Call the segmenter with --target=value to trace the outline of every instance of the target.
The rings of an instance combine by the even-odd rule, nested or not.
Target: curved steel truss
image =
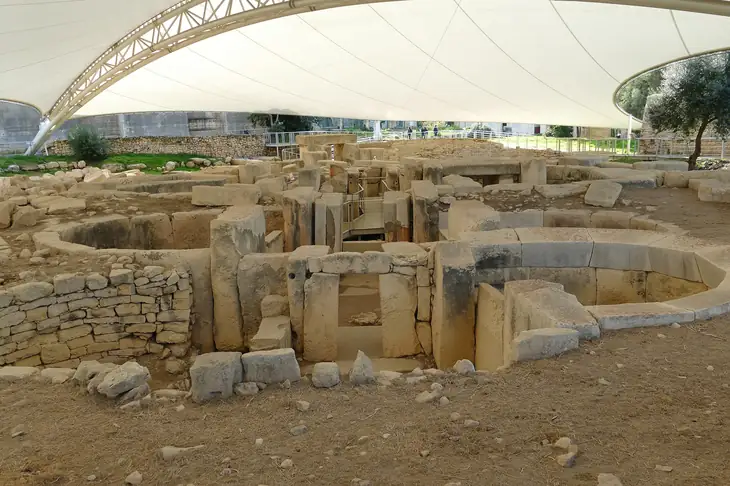
[[[42,128],[29,148],[27,153],[34,153],[53,130],[105,89],[140,68],[172,52],[218,34],[256,23],[291,15],[343,6],[382,2],[395,0],[183,0],[144,23],[114,44],[85,69],[63,93],[45,116]]]

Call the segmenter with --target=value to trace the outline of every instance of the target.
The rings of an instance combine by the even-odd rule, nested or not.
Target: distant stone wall
[[[137,137],[108,139],[111,153],[116,154],[130,153],[147,154],[193,154],[214,157],[254,158],[268,154],[263,137],[255,135],[230,135],[226,136],[194,137]],[[71,155],[70,148],[66,140],[58,140],[48,145],[48,152],[52,155]]]
[[[149,353],[161,355],[167,346],[172,349],[174,355],[184,355],[189,348],[191,339],[190,316],[193,297],[189,274],[181,269],[169,269],[158,266],[148,266],[138,270],[120,268],[107,273],[69,274],[56,275],[51,282],[29,282],[0,291],[0,365],[70,367],[78,367],[80,360],[99,359],[120,360]]]

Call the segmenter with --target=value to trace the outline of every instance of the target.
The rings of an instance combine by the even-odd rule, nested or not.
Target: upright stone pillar
[[[211,280],[214,303],[214,337],[216,348],[222,351],[231,351],[242,350],[244,346],[244,335],[237,281],[237,277],[239,261],[244,255],[252,253],[263,253],[265,249],[265,240],[266,224],[262,206],[233,206],[211,222]]]
[[[293,347],[297,353],[302,353],[303,349],[303,323],[305,295],[304,290],[305,283],[307,279],[308,263],[309,258],[317,258],[326,255],[331,251],[329,247],[325,246],[301,246],[291,253],[289,256],[287,268],[287,290],[289,301],[289,308],[291,323]]]
[[[439,196],[438,191],[435,185],[428,181],[413,181],[411,187],[412,191],[413,211],[413,243],[422,243],[439,241],[439,209],[437,204]]]
[[[312,362],[327,361],[335,361],[337,357],[337,337],[339,314],[339,274],[314,273],[306,282],[304,286],[305,299],[304,304],[304,359]]]
[[[415,276],[408,276],[395,273],[379,274],[379,290],[382,319],[382,341],[384,357],[400,357],[418,354],[420,347],[416,329],[417,289]]]
[[[315,244],[329,246],[333,251],[338,252],[342,251],[343,234],[342,229],[344,198],[344,194],[337,193],[322,194],[319,199],[315,200]]]
[[[424,162],[430,159],[412,157],[403,157],[401,164],[401,168],[399,178],[399,190],[404,191],[408,191],[411,187],[412,180],[413,181],[423,180],[423,166]]]
[[[521,161],[520,164],[521,171],[520,182],[523,183],[541,185],[547,184],[546,160],[535,159],[537,160]]]
[[[432,327],[433,353],[438,368],[443,369],[449,368],[460,359],[468,359],[474,362],[475,352],[475,321],[474,280],[475,264],[469,244],[461,242],[441,242],[434,247],[434,274],[435,296],[432,313]]]
[[[299,187],[310,187],[317,191],[319,190],[321,183],[321,170],[319,164],[317,163],[312,165],[308,164],[298,170],[298,177]]]
[[[411,207],[409,194],[397,191],[389,191],[384,194],[383,205],[383,217],[385,236],[386,242],[406,242],[411,241]]]
[[[291,252],[301,246],[313,244],[314,238],[313,228],[314,222],[314,200],[320,194],[310,187],[300,187],[282,193],[284,225],[284,252]]]
[[[345,144],[343,143],[337,143],[339,144],[334,144],[334,160],[337,161],[344,161],[344,148]]]

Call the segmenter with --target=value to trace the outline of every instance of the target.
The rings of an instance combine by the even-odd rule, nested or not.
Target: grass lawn
[[[176,170],[191,171],[195,171],[199,168],[187,168],[183,164],[192,158],[209,158],[205,156],[193,154],[114,154],[100,162],[89,164],[100,167],[105,164],[120,163],[125,165],[136,164],[145,164],[147,168],[142,172],[149,173],[159,173],[159,169],[164,167],[165,163],[169,161],[179,162],[180,166]],[[14,164],[20,166],[21,170],[20,174],[29,175],[37,174],[43,171],[24,171],[23,166],[29,164],[39,164],[54,161],[65,161],[71,163],[74,159],[70,156],[36,156],[13,155],[5,157],[0,157],[0,169],[5,169],[10,165]],[[12,175],[18,173],[6,173],[3,175]],[[55,172],[53,169],[45,172]]]

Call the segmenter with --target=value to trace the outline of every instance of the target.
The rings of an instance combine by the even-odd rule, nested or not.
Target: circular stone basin
[[[707,319],[730,312],[730,281],[725,278],[730,265],[730,246],[714,245],[702,240],[681,235],[644,230],[588,228],[515,228],[476,232],[461,232],[458,239],[470,245],[475,262],[476,282],[499,286],[515,280],[539,279],[563,284],[566,292],[573,293],[594,317],[602,330],[691,322],[695,320]]]

